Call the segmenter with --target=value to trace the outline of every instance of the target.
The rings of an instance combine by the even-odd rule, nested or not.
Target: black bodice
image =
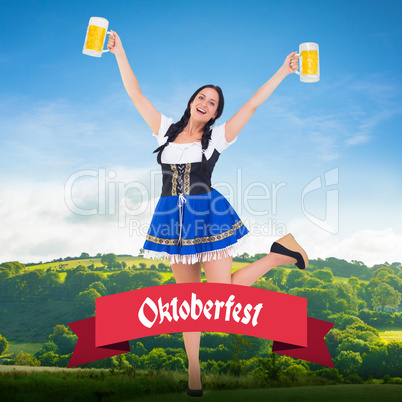
[[[206,173],[202,169],[202,162],[198,162],[178,164],[173,164],[161,163],[161,154],[158,155],[158,163],[161,165],[163,177],[163,184],[161,197],[176,196],[180,194],[187,195],[195,195],[207,193],[213,189],[211,185],[211,178],[214,167],[220,155],[220,153],[215,149],[211,157],[207,160],[208,170]]]

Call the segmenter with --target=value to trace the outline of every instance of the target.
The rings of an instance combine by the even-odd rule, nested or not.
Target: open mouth
[[[206,111],[200,108],[195,109],[198,110],[196,111],[204,115],[205,113],[206,115]]]

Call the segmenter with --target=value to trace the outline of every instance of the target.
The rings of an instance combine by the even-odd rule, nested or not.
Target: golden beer
[[[93,50],[97,52],[103,51],[102,50],[103,46],[105,37],[106,35],[106,29],[103,27],[92,25],[90,25],[88,31],[88,35],[86,44],[85,48],[89,50]]]
[[[301,52],[301,56],[303,61],[302,64],[302,74],[305,75],[313,75],[317,74],[318,68],[318,52],[315,50],[306,50]]]

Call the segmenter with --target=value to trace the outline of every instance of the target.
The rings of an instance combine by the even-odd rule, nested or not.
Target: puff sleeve
[[[211,138],[211,142],[214,148],[220,153],[234,143],[237,139],[237,137],[234,138],[231,142],[227,142],[225,136],[225,128],[226,122],[221,125],[213,128],[212,131]]]
[[[174,120],[172,118],[168,118],[162,114],[161,115],[161,124],[159,130],[157,134],[153,133],[151,134],[156,137],[158,142],[159,146],[163,145],[166,142],[167,138],[165,135],[172,124],[174,124]]]

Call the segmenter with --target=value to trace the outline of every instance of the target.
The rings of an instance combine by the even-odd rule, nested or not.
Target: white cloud
[[[23,182],[15,183],[4,179],[0,194],[0,219],[3,229],[0,234],[0,262],[11,260],[27,262],[45,261],[68,256],[78,256],[84,251],[91,254],[112,252],[136,255],[143,244],[147,227],[156,201],[148,190],[146,180],[150,173],[144,169],[128,170],[116,167],[116,180],[107,179],[101,193],[101,200],[106,202],[106,208],[103,214],[85,216],[70,210],[66,203],[66,199],[69,195],[65,188],[65,183],[57,182]],[[72,200],[80,210],[97,209],[99,200],[98,194],[99,188],[98,177],[87,177],[73,183]],[[143,193],[127,190],[127,184],[133,182],[133,177],[143,186],[139,187]],[[145,203],[147,207],[140,214],[136,213],[139,205]],[[114,212],[109,214],[109,206],[113,203]],[[119,188],[118,183],[121,183],[120,201],[118,200]],[[116,198],[112,199],[114,188],[116,192]],[[119,220],[119,210],[122,213]]]
[[[109,205],[107,202],[105,214],[101,215],[84,216],[76,214],[69,209],[65,202],[65,183],[56,182],[36,183],[19,183],[5,182],[0,193],[0,219],[3,229],[0,234],[0,262],[12,260],[27,262],[45,261],[68,256],[79,256],[83,251],[91,254],[111,252],[136,255],[143,244],[148,226],[151,220],[154,208],[159,197],[158,189],[151,193],[147,184],[149,173],[146,169],[130,170],[115,166],[116,178],[106,183],[106,202],[113,187],[118,195],[118,181],[127,187],[135,179],[145,187],[131,193],[127,191],[121,192],[120,203],[116,203],[116,213],[108,214]],[[244,217],[246,225],[252,233],[250,237],[243,245],[239,253],[246,251],[252,254],[263,252],[268,253],[273,242],[283,235],[290,232],[307,251],[311,259],[333,257],[349,260],[359,260],[370,266],[380,263],[402,261],[402,236],[390,228],[379,230],[361,229],[346,235],[339,234],[333,235],[316,226],[305,218],[290,219],[286,225],[280,223],[284,219],[271,220],[264,224],[249,221]],[[95,177],[75,182],[75,195],[81,194],[81,198],[73,198],[79,207],[98,208],[98,185]],[[145,204],[145,208],[138,215],[138,208]],[[119,223],[119,209],[123,213]],[[117,185],[109,187],[110,182]]]
[[[300,243],[306,250],[311,258],[323,258],[334,257],[350,261],[355,260],[362,261],[369,266],[386,262],[402,262],[402,235],[398,235],[392,228],[386,228],[382,230],[362,229],[354,231],[349,234],[341,234],[333,235],[316,226],[306,219],[296,219],[291,221],[287,227],[289,231],[293,233]]]

